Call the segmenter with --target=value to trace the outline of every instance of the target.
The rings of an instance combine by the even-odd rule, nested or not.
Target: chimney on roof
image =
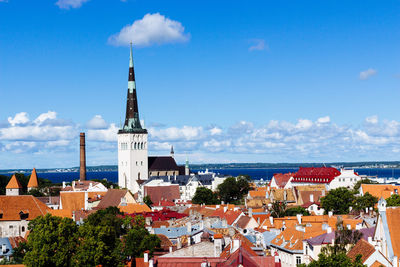
[[[328,214],[329,217],[332,217],[333,213],[332,211],[329,211]]]
[[[80,134],[80,181],[85,181],[86,179],[86,160],[85,143],[85,134],[86,133],[82,132]]]
[[[187,228],[187,230],[189,237],[191,235],[192,229],[192,225],[190,221],[186,224]]]
[[[249,217],[252,217],[253,215],[253,213],[252,208],[249,208],[248,213]]]
[[[224,213],[227,212],[228,208],[229,207],[225,206],[223,208]]]
[[[220,234],[215,234],[214,237],[214,257],[219,257],[222,251],[222,244],[223,236]]]
[[[274,223],[274,218],[271,216],[269,216],[270,224],[273,225]]]
[[[144,261],[146,264],[149,260],[149,250],[146,250],[144,253]]]
[[[314,200],[314,195],[312,194],[310,194],[310,202],[312,202],[313,204]]]

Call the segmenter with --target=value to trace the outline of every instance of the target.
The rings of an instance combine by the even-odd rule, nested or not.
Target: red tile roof
[[[6,187],[6,189],[22,189],[22,186],[16,177],[15,173],[11,178],[9,182]]]
[[[73,192],[64,191],[60,192],[60,197],[62,208],[63,209],[74,211],[79,210],[85,209],[85,192]]]
[[[274,173],[273,179],[275,179],[275,181],[278,187],[280,188],[284,188],[285,186],[293,175],[297,174],[295,173],[283,173],[285,174],[280,173],[276,173],[275,175]]]
[[[1,209],[2,217],[0,217],[0,221],[17,221],[21,220],[20,212],[28,213],[26,220],[32,220],[39,216],[47,214],[51,209],[47,207],[47,206],[32,195],[22,195],[20,196],[0,196],[0,205]]]
[[[33,168],[29,181],[27,187],[30,188],[38,188],[39,184],[38,186],[38,180],[36,170],[37,169]]]
[[[171,185],[169,186],[144,186],[144,196],[150,196],[151,199],[153,203],[157,203],[162,200],[173,201],[177,199],[180,199],[180,196],[179,185]]]
[[[293,182],[297,182],[299,183],[303,182],[310,183],[308,182],[317,183],[330,183],[333,179],[341,174],[340,171],[335,168],[331,167],[300,167],[298,171],[294,176]]]
[[[355,260],[357,255],[361,255],[362,256],[361,261],[364,263],[375,251],[375,250],[374,246],[370,244],[366,241],[364,239],[360,239],[357,243],[347,254],[347,256],[351,258],[353,260]]]

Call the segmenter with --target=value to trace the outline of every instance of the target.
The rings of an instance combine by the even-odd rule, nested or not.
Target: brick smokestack
[[[85,181],[86,179],[86,160],[85,143],[85,133],[80,133],[80,181]]]

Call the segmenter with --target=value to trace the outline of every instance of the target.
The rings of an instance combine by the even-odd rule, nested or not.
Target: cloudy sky
[[[124,118],[128,72],[129,42],[133,42],[140,117],[149,131],[149,154],[166,155],[173,144],[179,163],[188,157],[191,162],[306,162],[400,160],[400,38],[399,1],[319,1],[221,1],[69,0],[0,0],[0,169],[15,168],[69,167],[79,165],[79,131],[87,132],[88,165],[117,164],[116,132]]]

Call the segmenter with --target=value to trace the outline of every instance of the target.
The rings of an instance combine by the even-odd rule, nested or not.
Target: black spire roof
[[[123,128],[119,130],[119,133],[147,133],[147,130],[142,128],[139,117],[136,89],[135,78],[134,68],[133,64],[132,47],[132,43],[131,45],[130,55],[129,68],[128,87],[127,98],[126,113],[125,122]]]

